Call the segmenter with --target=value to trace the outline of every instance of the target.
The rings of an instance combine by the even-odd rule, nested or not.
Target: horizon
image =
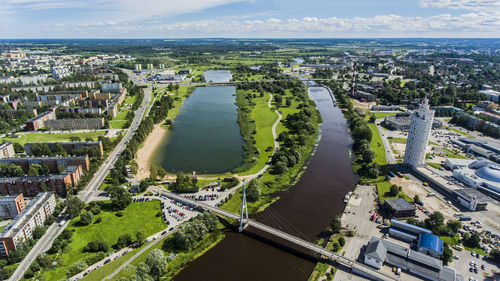
[[[140,3],[130,0],[90,0],[86,1],[62,0],[5,0],[0,15],[0,38],[19,39],[101,39],[105,38],[116,39],[138,38],[142,39],[185,38],[344,38],[500,38],[500,2],[493,0],[417,0],[405,1],[389,0],[379,3],[368,0],[354,0],[347,3],[340,1],[314,0],[304,3],[298,0],[186,0],[180,3],[172,0],[145,0]]]

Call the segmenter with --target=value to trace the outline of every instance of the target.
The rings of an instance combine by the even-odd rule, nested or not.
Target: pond
[[[205,81],[208,82],[221,83],[230,82],[232,78],[232,73],[228,70],[208,70],[204,72]]]

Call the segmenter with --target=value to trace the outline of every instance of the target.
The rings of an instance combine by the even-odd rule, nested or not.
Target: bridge
[[[292,243],[320,255],[328,258],[328,259],[351,269],[358,274],[371,277],[371,279],[386,281],[397,280],[390,276],[364,264],[337,254],[317,245],[284,232],[258,222],[247,218],[246,216],[240,215],[200,202],[186,198],[177,194],[172,193],[165,190],[155,189],[155,191],[161,192],[169,198],[176,200],[200,209],[212,212],[221,216],[240,221],[240,225],[248,226],[248,225],[279,238]],[[240,231],[243,229],[240,226]]]

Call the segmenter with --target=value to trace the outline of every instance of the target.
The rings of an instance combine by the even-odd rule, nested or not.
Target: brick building
[[[51,120],[55,120],[56,118],[55,111],[52,109],[49,110],[33,118],[26,121],[26,130],[29,131],[35,131],[39,129],[45,125],[46,121]]]
[[[76,166],[81,165],[83,170],[88,171],[90,168],[90,162],[88,156],[57,157],[12,157],[8,158],[0,159],[0,164],[5,164],[9,165],[14,164],[20,166],[27,173],[30,165],[34,164],[38,164],[40,165],[44,164],[49,167],[51,173],[59,173],[59,166]]]
[[[46,120],[45,127],[50,130],[66,130],[87,129],[100,129],[104,127],[105,123],[103,118],[74,118],[72,119]]]

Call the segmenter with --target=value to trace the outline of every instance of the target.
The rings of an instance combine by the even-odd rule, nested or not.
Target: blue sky
[[[278,38],[289,37],[336,38],[391,37],[500,37],[500,0],[495,0],[0,0],[0,38],[181,38],[204,37],[246,37],[250,38],[274,37]]]

